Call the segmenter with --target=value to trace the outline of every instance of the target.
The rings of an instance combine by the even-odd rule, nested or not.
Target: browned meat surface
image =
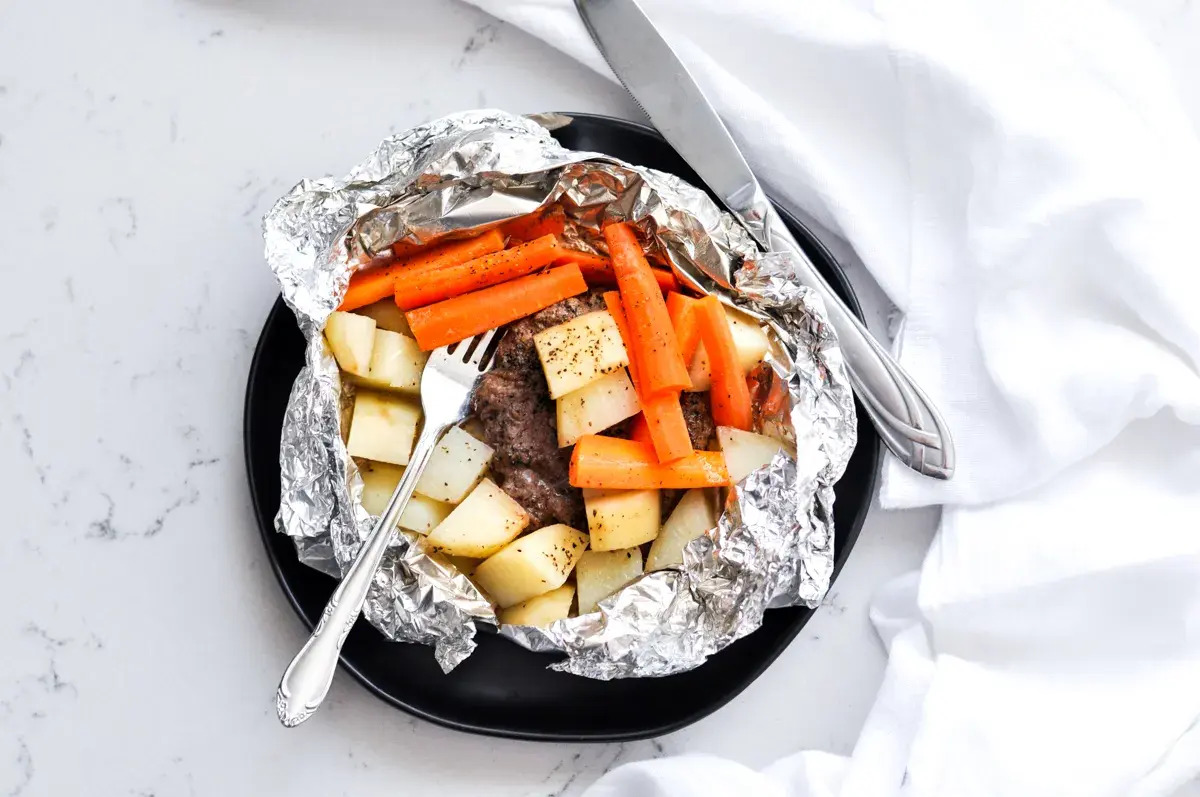
[[[482,424],[485,440],[497,451],[491,468],[494,481],[531,514],[536,528],[559,522],[579,528],[587,528],[581,492],[568,484],[570,449],[558,449],[555,411],[532,339],[537,332],[605,306],[600,292],[592,292],[565,300],[511,326],[498,348],[495,367],[481,380],[472,399],[472,412]],[[706,450],[715,432],[708,396],[701,393],[682,393],[681,404],[693,446],[699,450]],[[665,520],[684,491],[663,490],[661,497],[662,515]],[[615,436],[625,436],[627,423],[606,432]]]
[[[605,308],[603,293],[594,291],[575,297],[569,298],[547,308],[534,315],[516,322],[509,327],[497,352],[496,364],[492,370],[509,370],[523,373],[536,372],[542,379],[542,385],[545,386],[544,377],[541,377],[541,367],[532,339],[534,335],[552,326],[563,323],[585,313]]]
[[[558,449],[555,411],[532,339],[537,332],[604,306],[601,293],[594,292],[565,300],[511,326],[497,350],[496,363],[480,382],[472,398],[472,411],[482,424],[486,441],[497,451],[491,467],[493,480],[530,513],[536,528],[558,522],[584,529],[586,525],[581,492],[568,483],[570,449]]]
[[[709,443],[715,432],[715,427],[712,417],[708,393],[692,393],[686,392],[681,394],[681,403],[684,416],[693,448],[697,450],[707,450]]]

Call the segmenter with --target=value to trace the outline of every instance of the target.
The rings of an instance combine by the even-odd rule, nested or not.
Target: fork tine
[[[483,333],[477,337],[478,341],[467,362],[472,365],[479,367],[484,366],[490,357],[489,350],[495,338],[499,331],[498,329],[492,329]]]

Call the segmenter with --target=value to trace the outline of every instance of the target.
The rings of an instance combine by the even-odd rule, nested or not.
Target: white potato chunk
[[[400,466],[360,460],[359,465],[364,487],[361,504],[373,516],[381,516],[406,468]],[[397,522],[401,528],[423,534],[427,533],[439,524],[452,510],[451,505],[413,494]]]
[[[367,512],[375,516],[381,515],[405,470],[405,467],[379,462],[372,462],[368,460],[357,460],[364,487],[361,500],[362,505]]]
[[[768,464],[779,451],[783,450],[783,444],[774,438],[729,427],[717,427],[717,437],[731,480],[735,483],[739,482],[755,470]]]
[[[769,347],[769,341],[766,334],[756,320],[742,312],[725,307],[725,312],[738,358],[744,372],[749,373],[764,359]],[[690,391],[697,392],[711,389],[711,376],[709,358],[702,342],[698,347],[689,367],[689,375],[692,381]]]
[[[410,498],[398,521],[398,525],[402,528],[422,534],[427,534],[441,523],[452,511],[453,507],[447,504],[414,494]]]
[[[562,586],[587,547],[588,535],[564,524],[556,524],[532,532],[513,541],[479,565],[473,573],[473,579],[503,609]]]
[[[615,593],[642,574],[642,557],[640,549],[635,547],[626,549],[607,551],[587,551],[576,566],[576,579],[579,615],[596,611],[599,602]]]
[[[621,368],[557,399],[557,430],[559,447],[571,446],[584,434],[596,434],[638,413],[640,409],[638,398],[626,370]]]
[[[615,322],[609,312],[601,310],[585,314],[536,334],[533,339],[548,383],[551,398],[557,399],[627,365],[629,359]]]
[[[364,315],[373,319],[378,329],[399,333],[412,338],[412,334],[405,315],[392,298],[388,298],[354,311],[355,314]]]
[[[660,524],[660,495],[658,490],[615,490],[585,489],[583,493],[592,549],[604,551],[633,547],[652,540],[658,535]]]
[[[710,491],[693,488],[685,494],[666,521],[652,544],[646,559],[646,572],[672,567],[679,567],[683,562],[683,550],[689,542],[699,537],[716,525],[717,516]]]
[[[501,610],[497,615],[501,624],[546,627],[558,620],[565,619],[569,616],[575,593],[575,585],[566,584],[558,588],[534,597],[513,606]]]
[[[374,335],[374,346],[367,375],[358,377],[357,382],[375,388],[415,394],[419,393],[421,376],[429,353],[422,352],[414,339],[395,332],[377,329]]]
[[[444,434],[437,444],[432,455],[415,488],[417,493],[436,500],[454,504],[462,501],[481,479],[490,462],[494,452],[492,448],[456,426],[452,426]]]
[[[465,575],[471,575],[482,560],[477,558],[454,556],[445,557],[451,565],[461,573]]]
[[[372,318],[339,311],[334,311],[327,320],[324,332],[327,341],[340,368],[348,373],[358,376],[367,376],[373,349],[376,323]]]
[[[350,428],[347,450],[352,456],[399,465],[406,465],[410,457],[420,418],[420,410],[409,401],[398,396],[359,390],[356,398]]]
[[[478,558],[486,558],[497,552],[514,539],[530,524],[530,518],[523,508],[489,479],[484,479],[426,538],[432,548],[448,555]]]
[[[575,587],[571,584],[564,584],[563,586],[499,611],[498,619],[502,624],[544,627],[554,622],[568,617],[575,593]]]

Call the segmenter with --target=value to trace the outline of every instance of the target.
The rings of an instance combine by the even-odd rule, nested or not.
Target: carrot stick
[[[615,286],[617,283],[611,260],[605,256],[576,250],[566,249],[557,262],[558,264],[576,263],[591,287]],[[651,268],[655,279],[663,292],[679,290],[679,284],[673,273],[665,269]]]
[[[634,416],[629,429],[629,439],[643,444],[653,445],[648,423],[644,414],[640,413]]]
[[[405,315],[421,349],[426,351],[456,342],[532,314],[569,297],[587,291],[587,286],[576,266],[563,266],[542,273],[527,276],[410,311]]]
[[[631,227],[625,223],[616,223],[603,228],[612,259],[622,303],[628,319],[633,345],[639,364],[645,395],[650,396],[662,392],[677,391],[691,384],[661,292]]]
[[[618,292],[612,291],[604,294],[606,305],[617,326],[630,357],[629,370],[655,452],[660,461],[667,462],[689,455],[693,450],[686,422],[682,412],[678,391],[670,391],[647,397],[643,391],[642,374],[642,365],[634,354],[628,321]]]
[[[570,461],[569,480],[574,487],[609,489],[681,489],[726,486],[732,483],[722,455],[718,452],[699,451],[666,464],[657,462],[653,447],[636,441],[595,435],[585,435],[577,441]]]
[[[470,239],[453,241],[429,247],[417,253],[357,272],[352,275],[345,295],[339,309],[345,311],[353,310],[371,304],[393,294],[395,283],[401,272],[409,270],[424,272],[443,267],[459,264],[503,248],[504,238],[499,232],[492,230]]]
[[[590,286],[615,286],[617,281],[613,272],[611,261],[605,256],[577,250],[567,249],[560,255],[560,262],[577,264]]]
[[[700,341],[700,335],[694,310],[696,300],[677,292],[667,293],[666,302],[667,309],[679,343],[681,355],[685,363],[691,363]]]
[[[679,290],[679,284],[672,271],[652,267],[651,270],[660,289],[664,293]]]
[[[428,245],[404,240],[393,243],[387,250],[392,257],[399,258],[408,256],[417,253]]]
[[[408,310],[503,282],[532,272],[549,264],[560,256],[561,252],[556,236],[546,235],[514,248],[488,254],[457,265],[439,268],[431,272],[403,270],[395,282],[395,302],[403,310]]]
[[[420,260],[410,259],[396,273],[392,282],[392,294],[399,279],[412,279],[419,275],[427,275],[445,268],[460,264],[504,249],[505,240],[498,230],[491,230],[472,240],[486,239],[486,246],[480,246],[480,251],[465,258],[456,258],[451,261],[424,259]]]
[[[750,431],[752,424],[752,412],[749,392],[724,311],[716,297],[708,296],[697,301],[695,312],[697,319],[701,338],[709,357],[712,376],[711,399],[713,417],[717,424]]]
[[[565,214],[561,206],[555,205],[549,208],[501,224],[498,229],[504,235],[519,242],[528,242],[546,235],[561,235],[565,228]]]
[[[609,291],[602,294],[607,308],[617,326],[624,345],[629,356],[628,368],[632,382],[639,393],[640,377],[639,368],[633,350],[627,321],[618,291]]]

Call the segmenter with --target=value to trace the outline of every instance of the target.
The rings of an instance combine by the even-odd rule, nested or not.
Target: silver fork
[[[476,382],[491,366],[494,357],[493,342],[498,330],[491,330],[480,335],[432,352],[423,371],[420,391],[424,422],[404,473],[380,518],[343,579],[334,591],[314,631],[284,672],[276,696],[278,717],[284,726],[293,727],[305,721],[317,710],[329,690],[345,639],[358,617],[396,525],[442,433],[465,416],[470,396]]]

